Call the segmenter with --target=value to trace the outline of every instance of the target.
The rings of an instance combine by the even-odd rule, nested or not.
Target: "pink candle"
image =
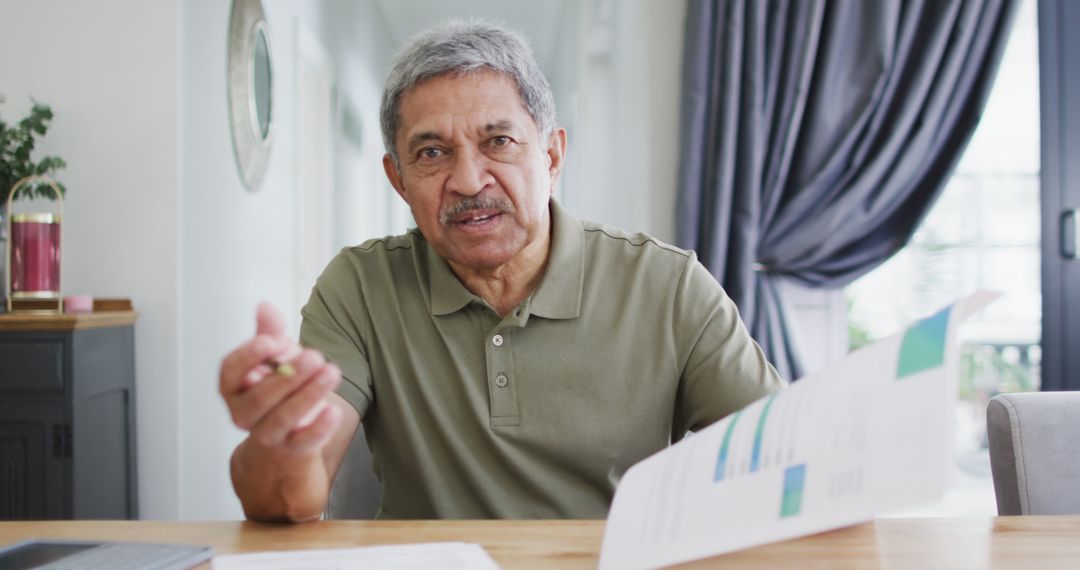
[[[13,298],[19,293],[29,294],[34,293],[59,293],[60,269],[60,225],[58,220],[50,214],[14,214],[11,220],[11,240],[12,262],[11,272]]]

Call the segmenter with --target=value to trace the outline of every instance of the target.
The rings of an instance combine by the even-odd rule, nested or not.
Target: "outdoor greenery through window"
[[[956,443],[958,456],[959,494],[940,514],[995,514],[986,443],[985,412],[988,399],[999,392],[1038,390],[1040,374],[1040,325],[1041,321],[1038,71],[1036,0],[1023,0],[992,91],[980,123],[950,182],[908,246],[880,267],[848,287],[849,330],[852,349],[889,334],[978,288],[999,290],[1003,295],[962,329],[963,348],[958,397]]]

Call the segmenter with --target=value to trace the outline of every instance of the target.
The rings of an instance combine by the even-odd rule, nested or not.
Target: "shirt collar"
[[[584,225],[552,198],[550,205],[552,236],[548,262],[544,277],[532,295],[529,310],[531,314],[550,319],[564,319],[577,318],[580,314],[584,269]]]
[[[426,248],[426,252],[429,275],[431,315],[440,316],[454,313],[473,301],[476,297],[464,287],[452,270],[446,260],[439,255],[429,242]]]
[[[551,218],[551,244],[545,274],[537,288],[525,304],[531,314],[550,319],[562,319],[577,318],[580,314],[584,268],[584,249],[583,225],[552,198],[549,203],[549,211]],[[427,263],[429,271],[431,314],[437,316],[451,314],[461,309],[478,298],[463,286],[446,261],[429,244],[426,248]]]

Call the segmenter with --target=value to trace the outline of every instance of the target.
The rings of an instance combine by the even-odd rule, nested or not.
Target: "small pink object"
[[[93,298],[89,295],[71,295],[64,297],[64,313],[91,313],[93,310]]]

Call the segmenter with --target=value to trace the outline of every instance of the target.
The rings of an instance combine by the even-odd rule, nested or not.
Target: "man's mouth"
[[[501,215],[501,212],[490,210],[477,210],[466,212],[454,218],[453,223],[466,226],[475,226],[482,225],[494,220]]]
[[[480,197],[472,196],[464,199],[450,206],[441,209],[439,213],[439,222],[445,226],[478,230],[489,226],[493,227],[505,213],[513,214],[514,208],[508,201],[489,197]]]

